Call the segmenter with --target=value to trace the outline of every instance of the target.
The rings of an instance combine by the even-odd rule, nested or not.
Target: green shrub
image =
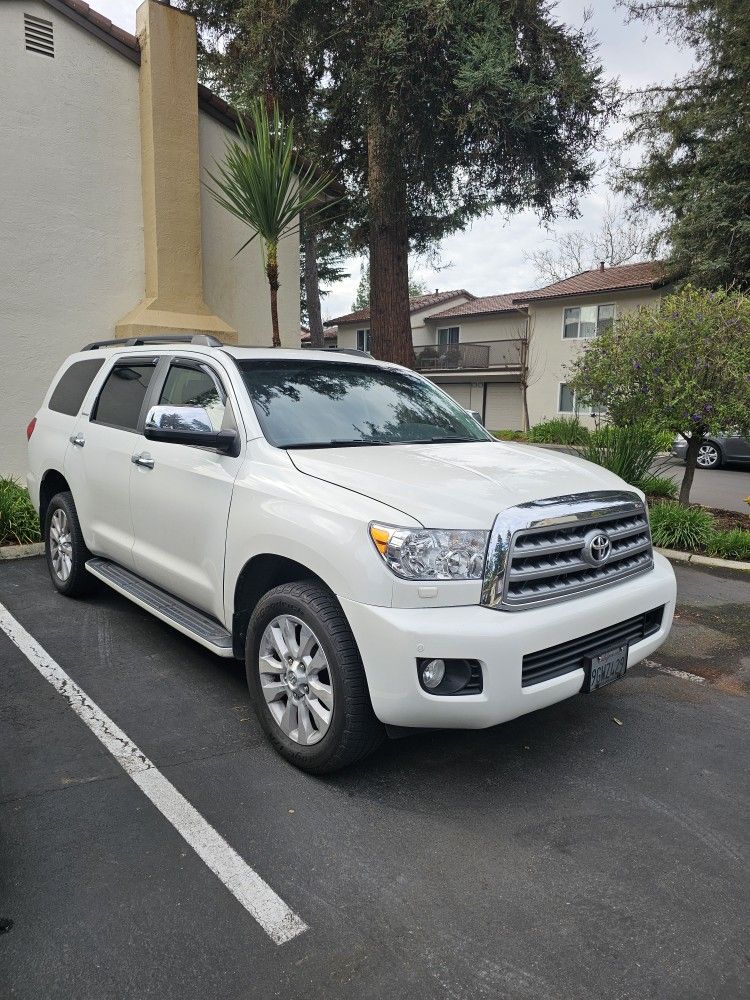
[[[710,513],[700,508],[686,507],[670,502],[662,502],[651,507],[650,512],[651,531],[654,544],[660,547],[681,550],[703,549],[710,543],[714,535],[714,520]]]
[[[526,433],[520,430],[510,430],[505,429],[501,430],[496,430],[491,433],[500,440],[511,441],[523,441],[527,440],[528,436]]]
[[[677,498],[678,492],[678,484],[673,480],[667,477],[649,474],[633,483],[637,487],[643,491],[648,497],[655,498],[672,500]]]
[[[710,540],[707,547],[708,551],[711,555],[723,558],[744,561],[750,561],[750,530],[734,529],[716,532]]]
[[[651,427],[639,424],[626,426],[608,426],[598,429],[592,433],[582,452],[583,457],[611,471],[629,483],[639,483],[651,476],[651,468],[660,449],[657,432]]]
[[[40,535],[38,518],[27,492],[19,483],[12,479],[0,478],[0,545],[17,544],[23,544],[39,541]]]
[[[529,431],[528,440],[533,443],[551,443],[567,445],[583,445],[589,440],[589,430],[580,424],[578,417],[560,417],[540,422]]]

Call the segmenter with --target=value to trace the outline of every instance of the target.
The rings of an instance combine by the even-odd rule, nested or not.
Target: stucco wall
[[[525,329],[525,316],[521,314],[499,314],[501,315],[477,317],[465,316],[452,319],[433,319],[429,321],[429,326],[432,331],[431,343],[436,343],[437,337],[437,328],[459,326],[459,343],[466,343],[512,339],[523,336]]]
[[[234,256],[252,232],[213,200],[204,184],[201,193],[203,266],[205,302],[211,309],[238,331],[239,343],[271,346],[272,337],[269,290],[263,267],[261,247],[257,238],[238,255]],[[295,234],[282,240],[279,250],[280,289],[279,294],[279,316],[280,334],[283,346],[293,348],[300,347],[299,272],[299,236]],[[204,112],[200,114],[200,152],[201,180],[209,182],[206,170],[215,171],[215,162],[223,159],[226,141],[234,134]]]
[[[563,340],[563,325],[564,309],[569,307],[615,303],[615,316],[643,305],[656,305],[661,299],[661,292],[640,291],[636,292],[605,293],[600,296],[587,296],[530,305],[530,327],[531,335],[530,358],[530,381],[528,389],[529,420],[532,425],[546,419],[558,416],[559,383],[566,381],[565,368],[577,357],[587,340]],[[589,414],[581,411],[579,417],[582,423],[592,426],[593,422]]]
[[[43,3],[13,1],[0,3],[0,72],[3,98],[0,108],[0,344],[4,382],[3,406],[0,412],[0,474],[25,474],[25,427],[37,409],[53,375],[63,359],[90,339],[114,337],[114,324],[144,293],[138,85],[138,67]],[[55,58],[25,51],[23,12],[54,22]]]
[[[43,2],[0,2],[0,74],[3,98],[0,110],[0,353],[6,390],[0,415],[0,475],[25,475],[25,430],[62,360],[89,340],[115,337],[115,324],[143,299],[145,289],[141,177],[138,66]],[[270,303],[257,242],[233,259],[233,255],[247,238],[247,230],[202,192],[205,302],[238,331],[240,343],[271,344]],[[282,341],[289,346],[299,346],[298,237],[283,240],[280,255],[281,287],[279,305]],[[55,58],[25,51],[23,12],[54,23]],[[200,153],[202,170],[223,154],[224,136],[232,133],[203,112],[200,116]]]
[[[426,319],[433,313],[447,308],[446,303],[442,302],[431,307],[416,312],[411,315],[412,340],[415,347],[419,347],[436,343],[435,325],[426,323]],[[356,323],[348,324],[338,324],[338,347],[356,348],[356,330],[370,327],[370,319]],[[457,305],[468,301],[467,296],[459,296],[451,303]]]

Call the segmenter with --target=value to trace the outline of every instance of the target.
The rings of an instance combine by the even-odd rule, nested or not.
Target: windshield
[[[493,440],[478,422],[461,407],[425,379],[407,371],[360,364],[322,361],[237,360],[264,434],[273,445],[283,448],[333,447]]]

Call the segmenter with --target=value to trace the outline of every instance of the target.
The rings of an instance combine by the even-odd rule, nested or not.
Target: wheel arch
[[[55,469],[49,469],[44,474],[41,480],[39,495],[39,518],[41,530],[44,531],[44,523],[48,506],[53,497],[60,492],[70,492],[70,486],[62,473]]]
[[[330,586],[316,573],[304,564],[287,557],[273,553],[262,553],[254,556],[245,563],[239,574],[235,585],[232,623],[233,651],[236,658],[244,660],[247,629],[250,618],[258,602],[263,595],[275,587],[298,580],[315,580],[330,590]]]

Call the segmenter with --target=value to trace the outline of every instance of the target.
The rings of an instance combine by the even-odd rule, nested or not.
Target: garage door
[[[488,430],[493,431],[506,429],[511,430],[520,429],[522,425],[522,398],[520,385],[505,383],[487,384],[485,424]]]
[[[471,383],[458,383],[454,384],[445,384],[440,386],[450,395],[463,407],[467,409],[470,408],[471,388]]]

